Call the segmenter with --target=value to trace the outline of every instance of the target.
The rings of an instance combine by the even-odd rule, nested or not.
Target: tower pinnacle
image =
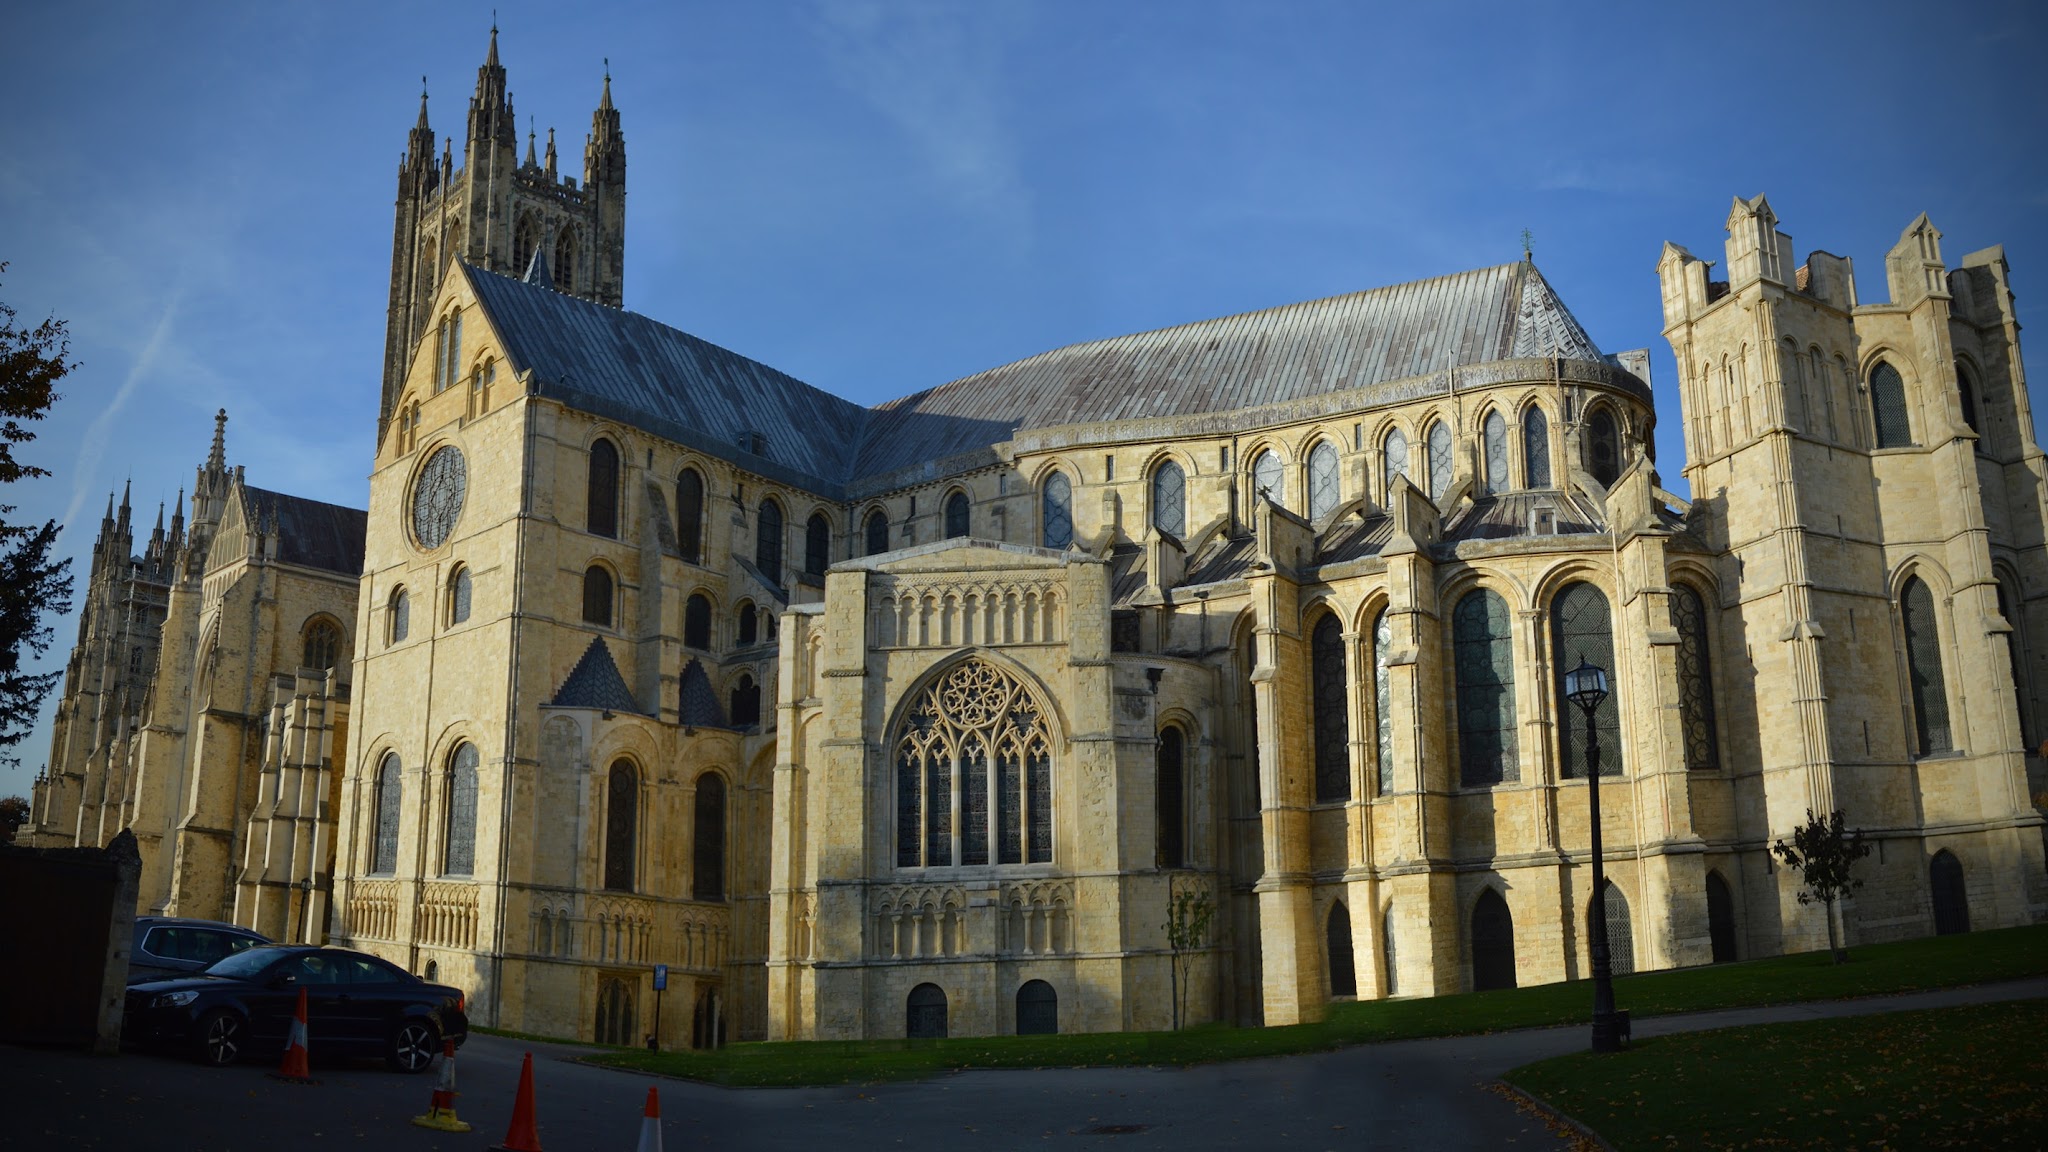
[[[215,430],[207,461],[207,470],[212,471],[223,471],[225,467],[224,440],[227,415],[223,407],[217,411],[215,422]]]

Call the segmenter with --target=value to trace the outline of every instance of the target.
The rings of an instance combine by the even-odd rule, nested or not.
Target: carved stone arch
[[[1907,580],[1918,576],[1934,595],[1939,609],[1953,597],[1953,584],[1944,566],[1933,555],[1916,549],[1902,558],[1895,564],[1887,579],[1887,590],[1889,598],[1895,607]]]
[[[1347,631],[1364,636],[1382,611],[1391,606],[1390,590],[1384,585],[1375,585],[1369,589],[1360,600],[1355,610],[1343,620]]]
[[[1534,588],[1510,571],[1494,567],[1464,567],[1453,573],[1438,586],[1437,599],[1440,605],[1454,604],[1472,591],[1483,588],[1500,596],[1512,614],[1535,610],[1537,603]]]
[[[888,735],[888,744],[893,746],[908,719],[908,706],[961,665],[978,660],[996,668],[1021,684],[1040,713],[1048,718],[1054,745],[1064,753],[1072,726],[1058,698],[1029,668],[999,650],[976,647],[953,653],[937,661],[914,679],[893,703],[890,721],[884,730]]]
[[[1530,602],[1525,607],[1547,612],[1561,590],[1575,583],[1587,583],[1598,589],[1612,607],[1621,603],[1615,590],[1617,584],[1616,575],[1609,566],[1599,561],[1580,556],[1569,556],[1559,560],[1541,572],[1532,586]],[[1618,621],[1620,609],[1614,608]]]

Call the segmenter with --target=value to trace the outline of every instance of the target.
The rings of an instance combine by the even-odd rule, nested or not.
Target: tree
[[[1173,1028],[1179,1031],[1185,1016],[1185,1002],[1190,982],[1193,962],[1198,951],[1206,946],[1208,929],[1214,913],[1214,903],[1205,887],[1193,884],[1182,886],[1176,881],[1169,888],[1169,915],[1164,925],[1171,954],[1171,987]]]
[[[29,800],[17,795],[0,798],[0,843],[11,843],[19,826],[27,821],[31,813]]]
[[[1808,808],[1805,823],[1795,829],[1790,846],[1782,838],[1771,848],[1774,855],[1803,876],[1804,888],[1798,895],[1799,903],[1821,902],[1827,921],[1830,948],[1835,964],[1847,961],[1847,950],[1838,944],[1835,916],[1836,902],[1863,884],[1851,875],[1852,864],[1868,855],[1871,849],[1858,833],[1845,830],[1843,811],[1838,809],[1823,819]]]
[[[44,699],[62,674],[58,672],[35,674],[24,671],[24,651],[34,658],[48,652],[54,633],[43,621],[47,613],[61,614],[69,610],[72,587],[68,558],[54,560],[50,557],[60,528],[53,519],[39,526],[14,524],[6,520],[16,506],[0,502],[0,763],[19,764],[8,751],[30,733]],[[28,424],[43,419],[58,396],[54,385],[72,370],[65,322],[52,318],[30,328],[17,328],[15,310],[0,302],[0,485],[49,475],[48,470],[16,460],[13,449],[36,438]]]

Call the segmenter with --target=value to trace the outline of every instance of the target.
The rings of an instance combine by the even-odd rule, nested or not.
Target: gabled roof
[[[641,316],[468,266],[462,269],[500,337],[514,371],[531,371],[537,393],[733,460],[764,475],[837,497],[856,480],[987,449],[1024,429],[1230,411],[1416,378],[1495,361],[1546,356],[1601,363],[1606,359],[1532,263],[1526,261],[1057,349],[866,409],[736,353]]]
[[[362,575],[366,533],[367,515],[365,511],[244,485],[239,486],[245,503],[244,514],[255,526],[266,527],[274,514],[278,530],[278,558],[281,562],[354,576]]]
[[[643,710],[628,689],[604,641],[594,637],[583,655],[550,702],[551,706],[600,709],[637,714]]]

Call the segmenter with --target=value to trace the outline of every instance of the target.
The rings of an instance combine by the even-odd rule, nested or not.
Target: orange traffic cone
[[[455,1046],[453,1040],[444,1040],[444,1055],[438,1084],[432,1093],[429,1113],[412,1118],[412,1124],[445,1132],[469,1132],[473,1126],[458,1119],[456,1111]]]
[[[280,1068],[271,1077],[292,1083],[311,1084],[315,1083],[310,1074],[308,1051],[307,1012],[307,995],[305,987],[300,987],[294,1018],[288,1034],[287,1045]]]
[[[657,1089],[651,1085],[648,1090],[638,1148],[638,1152],[662,1152],[662,1143],[659,1104]]]
[[[534,1115],[532,1075],[532,1058],[530,1052],[525,1054],[520,1075],[513,1116],[503,1144],[492,1147],[491,1152],[541,1152]]]

